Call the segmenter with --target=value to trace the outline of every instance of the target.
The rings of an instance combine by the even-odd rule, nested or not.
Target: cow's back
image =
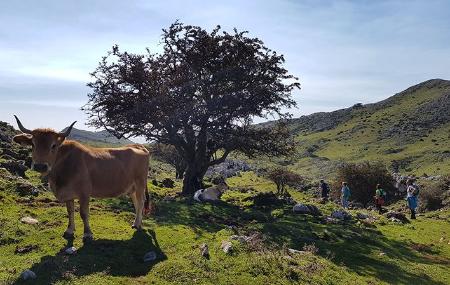
[[[85,161],[91,186],[91,191],[90,195],[94,197],[113,197],[133,191],[133,187],[145,185],[148,171],[149,152],[143,146],[137,145],[131,145],[118,148],[92,148]]]

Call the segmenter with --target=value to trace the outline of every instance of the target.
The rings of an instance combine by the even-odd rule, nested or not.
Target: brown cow
[[[83,241],[90,241],[93,237],[89,224],[89,205],[90,197],[100,198],[115,197],[127,193],[131,198],[134,204],[136,215],[133,228],[141,228],[143,215],[143,211],[149,211],[149,198],[147,184],[149,153],[146,148],[140,145],[132,145],[116,148],[96,148],[83,145],[75,141],[66,140],[76,122],[71,124],[66,131],[58,133],[50,129],[36,129],[32,131],[25,128],[15,115],[18,125],[23,134],[17,135],[13,138],[14,142],[32,146],[32,169],[48,177],[50,188],[58,200],[66,203],[69,219],[68,227],[63,236],[69,239],[73,238],[75,229],[74,218],[74,199],[78,199],[80,206],[80,215],[84,224],[84,230]]]

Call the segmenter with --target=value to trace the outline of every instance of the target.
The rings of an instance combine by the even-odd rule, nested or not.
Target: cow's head
[[[30,145],[32,148],[32,169],[43,174],[50,172],[53,165],[56,159],[56,156],[59,148],[65,139],[70,133],[76,121],[71,124],[64,132],[56,132],[50,129],[41,129],[29,130],[24,127],[18,118],[14,116],[17,122],[19,128],[22,133],[13,137],[13,141],[23,145]]]

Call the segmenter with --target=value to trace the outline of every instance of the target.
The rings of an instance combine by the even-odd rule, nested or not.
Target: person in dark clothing
[[[321,196],[323,200],[327,200],[328,198],[329,193],[330,189],[328,184],[322,179],[321,181],[320,179]]]
[[[383,212],[382,206],[384,205],[386,197],[386,194],[384,190],[382,189],[380,184],[377,184],[375,194],[375,203],[377,208],[379,212],[379,214],[382,214]]]

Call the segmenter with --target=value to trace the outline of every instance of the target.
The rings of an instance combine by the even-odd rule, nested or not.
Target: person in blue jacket
[[[414,185],[413,181],[412,180],[408,180],[407,183],[407,198],[406,198],[408,206],[411,212],[411,219],[416,219],[416,210],[418,202],[418,198],[419,191],[418,186]]]
[[[343,208],[348,208],[348,201],[350,197],[351,193],[349,188],[347,184],[347,182],[342,182],[341,197],[341,203]]]

